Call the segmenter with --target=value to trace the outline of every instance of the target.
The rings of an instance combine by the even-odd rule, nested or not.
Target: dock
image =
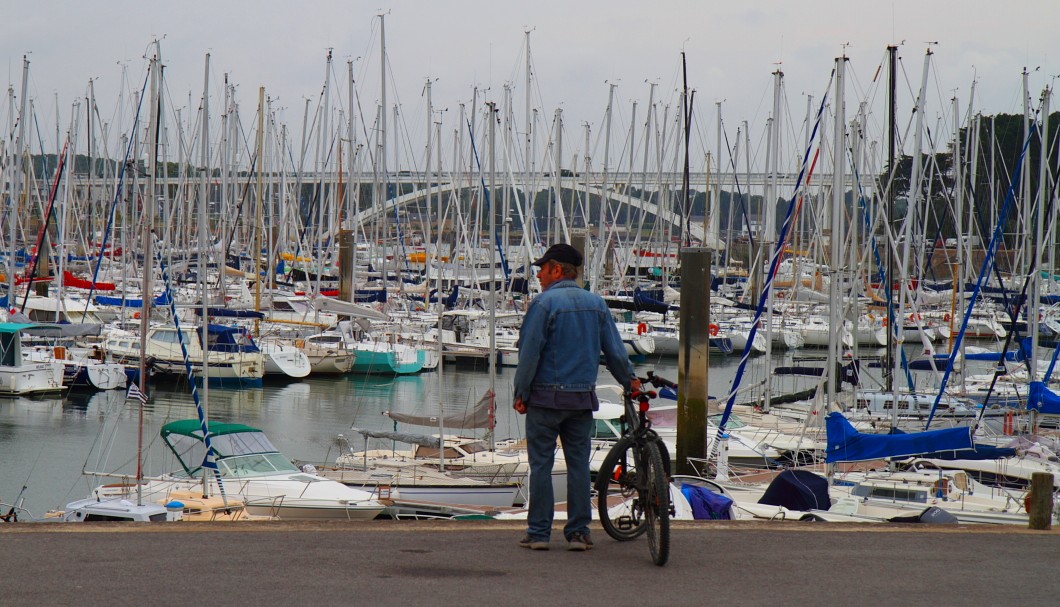
[[[95,604],[122,605],[286,605],[400,606],[437,605],[884,605],[923,606],[1054,605],[1060,593],[1055,556],[1060,547],[1060,532],[997,526],[952,526],[745,522],[674,522],[670,562],[663,568],[651,564],[645,539],[620,544],[593,527],[594,549],[587,552],[568,552],[559,529],[554,530],[551,551],[529,551],[516,545],[525,528],[520,522],[470,521],[425,521],[88,524],[0,524],[0,601],[4,606]]]

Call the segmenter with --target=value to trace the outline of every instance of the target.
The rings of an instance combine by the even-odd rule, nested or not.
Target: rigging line
[[[886,301],[888,329],[897,338],[897,327],[895,310],[893,298],[893,283],[894,277],[887,277],[880,254],[875,234],[872,228],[869,206],[865,203],[866,198],[857,166],[853,161],[853,150],[849,146],[846,151],[850,154],[854,180],[858,189],[858,201],[862,208],[867,231],[870,235],[870,242],[875,264],[877,268],[877,278],[886,293]],[[911,391],[914,387],[914,380],[908,365],[908,361],[904,348],[898,347],[898,351],[900,356],[901,366],[905,373],[908,387]],[[886,221],[883,222],[888,240],[892,238],[891,228]]]
[[[721,439],[735,403],[735,394],[744,374],[758,329],[759,323],[769,295],[772,284],[792,223],[792,217],[803,180],[809,168],[808,164],[810,153],[816,143],[816,138],[829,96],[828,91],[837,72],[833,69],[819,107],[812,136],[805,151],[800,171],[793,194],[788,204],[788,209],[771,260],[771,266],[762,290],[740,362],[733,380],[729,398],[721,419],[718,424],[718,436],[714,443],[716,447],[721,444]]]
[[[1024,144],[1009,187],[977,278],[976,284],[972,292],[971,297],[965,309],[961,327],[953,344],[946,365],[941,384],[933,402],[924,430],[928,431],[953,369],[956,356],[962,344],[966,328],[986,277],[990,272],[991,267],[996,269],[994,258],[1002,235],[1003,227],[1009,210],[1015,197],[1015,190],[1022,171],[1023,160],[1027,154],[1034,133],[1038,131],[1036,120],[1032,125]]]
[[[483,176],[483,170],[475,142],[471,123],[468,119],[467,123],[472,149],[474,160],[478,168],[480,182],[484,197],[485,209],[488,213],[492,213],[491,197]],[[495,231],[492,236],[495,242],[495,246],[500,256],[505,281],[509,280],[510,274],[499,234]],[[492,258],[489,265],[494,266]]]
[[[1026,307],[1025,315],[1032,313],[1036,313],[1041,301],[1027,303],[1027,292],[1032,276],[1040,270],[1032,265],[1025,279],[1020,295],[1014,299],[1010,310],[1006,296],[1004,307],[1010,313],[1011,327],[1006,333],[1006,337],[1001,350],[1001,354],[977,420],[977,425],[981,420],[997,382],[1003,374],[1007,371],[1004,364],[1004,355],[1008,352],[1012,342],[1020,333],[1017,329],[1017,322],[1021,307]],[[1044,211],[1044,217],[1051,217],[1053,213],[1053,205],[1057,193],[1055,187],[1052,194],[1048,197]],[[1060,347],[1054,349],[1054,353],[1043,381],[1047,385],[1055,366]],[[1031,366],[1031,357],[1024,354],[1024,362],[1032,379],[1035,371]],[[1037,250],[1043,245],[1038,242],[1032,242],[1031,259],[1036,260],[1038,256]],[[1051,229],[1044,236],[1047,243],[1052,236]],[[1019,339],[1020,353],[1024,351],[1023,339]],[[1007,295],[1007,291],[1002,283],[1003,295]]]
[[[59,158],[48,204],[43,223],[36,239],[36,250],[31,267],[26,276],[31,279],[27,285],[26,293],[19,311],[24,313],[32,287],[32,279],[37,272],[39,260],[43,253],[42,244],[47,235],[47,229],[53,216],[54,203],[58,193],[58,187],[66,166],[66,159],[69,140],[68,138]],[[13,292],[9,298],[9,304],[14,296]],[[12,271],[15,266],[12,262]]]
[[[155,259],[159,264],[164,290],[164,294],[168,302],[170,311],[177,334],[193,401],[195,405],[203,442],[206,449],[201,465],[205,479],[206,469],[212,470],[226,510],[228,509],[228,502],[219,468],[216,462],[213,458],[220,455],[212,445],[211,436],[206,415],[199,398],[193,369],[188,352],[179,317],[176,310],[176,300],[172,293],[168,270],[162,253],[159,249],[155,254]],[[203,364],[205,371],[208,364],[209,341],[208,336],[209,320],[204,316],[201,329],[200,344],[205,353]],[[150,297],[151,293],[145,293],[144,297]],[[146,318],[142,322],[148,322]]]
[[[732,153],[733,147],[729,141],[727,131],[723,128],[722,132],[726,143],[726,147],[733,172],[737,198],[739,205],[740,215],[744,220],[748,234],[750,251],[756,248],[753,231],[751,229],[750,220],[744,194],[741,187],[739,173],[735,158]],[[732,226],[727,226],[731,234]],[[732,204],[732,198],[730,195],[730,208]]]

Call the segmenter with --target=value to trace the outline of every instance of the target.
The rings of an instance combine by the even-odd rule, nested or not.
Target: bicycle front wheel
[[[635,441],[631,436],[627,436],[618,440],[607,454],[597,473],[596,482],[598,518],[606,533],[616,541],[629,541],[643,534],[647,529],[638,484],[643,475],[639,475]]]
[[[662,566],[667,562],[669,556],[670,540],[670,503],[669,484],[667,480],[664,465],[658,444],[654,440],[644,444],[644,477],[642,500],[642,508],[652,561],[657,565]]]

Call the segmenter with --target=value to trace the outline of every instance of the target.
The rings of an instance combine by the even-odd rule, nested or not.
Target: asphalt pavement
[[[951,526],[744,522],[683,522],[673,524],[671,560],[664,568],[651,564],[646,539],[623,543],[612,541],[597,527],[593,528],[594,550],[570,553],[557,528],[549,551],[531,551],[517,546],[523,525],[496,521],[374,521],[370,522],[331,522],[0,524],[0,605],[173,605],[424,606],[585,605],[730,605],[767,606],[890,605],[901,606],[1060,605],[1060,532],[996,526]]]

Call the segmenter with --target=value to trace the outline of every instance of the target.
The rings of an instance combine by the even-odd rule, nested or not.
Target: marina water
[[[490,386],[486,366],[445,365],[441,386],[436,371],[409,376],[371,376],[311,377],[292,383],[269,383],[254,389],[209,388],[207,401],[209,419],[246,424],[263,430],[280,451],[295,461],[332,463],[341,450],[339,434],[346,436],[357,451],[365,446],[362,437],[350,428],[393,430],[394,423],[383,411],[434,414],[444,399],[446,413],[471,408]],[[81,469],[135,475],[138,416],[136,402],[119,389],[42,398],[0,398],[0,501],[12,503],[24,485],[25,507],[36,517],[89,494],[99,481],[83,475]],[[144,475],[155,475],[172,471],[173,461],[158,436],[159,427],[170,421],[196,417],[188,385],[156,382],[149,386],[151,401],[144,407]],[[498,368],[496,383],[497,399],[496,439],[523,438],[523,419],[511,409],[512,368]],[[731,386],[739,356],[710,356],[710,393],[722,397]],[[762,380],[771,367],[793,364],[795,357],[825,356],[823,350],[776,353],[769,362],[762,357],[753,358],[744,385]],[[677,359],[666,358],[636,363],[637,374],[642,376],[651,370],[668,379],[677,381]],[[401,431],[434,434],[439,429],[402,426]],[[599,384],[615,383],[605,368],[601,366]],[[807,378],[791,379],[793,390],[808,387]],[[118,482],[122,479],[106,479],[101,482]],[[879,374],[874,368],[867,375]]]

